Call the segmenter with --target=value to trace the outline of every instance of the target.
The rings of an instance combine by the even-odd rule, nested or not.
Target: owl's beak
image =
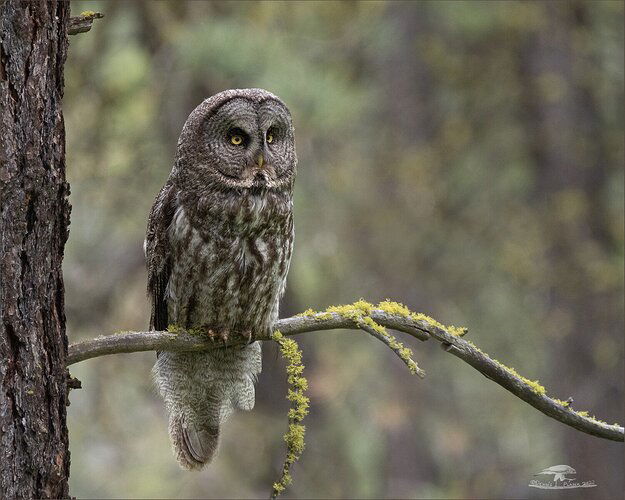
[[[264,157],[262,153],[259,153],[258,157],[257,158],[257,162],[258,168],[262,168],[265,162]]]

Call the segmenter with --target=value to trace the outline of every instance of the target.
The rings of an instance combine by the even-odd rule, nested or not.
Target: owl
[[[170,325],[207,335],[216,341],[216,349],[203,352],[158,352],[153,375],[169,416],[169,433],[174,453],[182,468],[200,469],[211,461],[217,450],[221,425],[234,409],[252,410],[255,397],[254,383],[261,370],[261,348],[259,342],[250,342],[254,335],[266,334],[277,318],[279,300],[283,294],[293,246],[292,194],[297,164],[292,120],[289,109],[278,97],[262,89],[234,89],[219,93],[203,101],[188,117],[179,139],[173,169],[156,199],[149,216],[145,248],[148,271],[148,294],[151,301],[150,329],[165,331]],[[228,347],[228,341],[242,337],[248,342]]]

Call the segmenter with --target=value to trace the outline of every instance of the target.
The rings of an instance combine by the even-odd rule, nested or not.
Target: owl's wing
[[[155,201],[149,216],[147,232],[144,247],[148,271],[148,294],[151,301],[151,308],[150,329],[158,331],[166,330],[168,326],[168,312],[166,294],[171,268],[171,252],[167,232],[175,212],[177,200],[175,187],[168,182],[160,191]]]

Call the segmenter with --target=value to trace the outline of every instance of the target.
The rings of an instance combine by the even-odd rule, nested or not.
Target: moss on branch
[[[570,401],[549,397],[545,388],[538,380],[533,380],[521,375],[514,369],[489,356],[472,343],[462,338],[467,329],[444,325],[426,315],[412,312],[403,304],[387,300],[375,305],[361,299],[353,304],[329,307],[320,313],[310,309],[294,317],[278,320],[274,326],[285,337],[301,333],[337,329],[361,329],[385,343],[417,374],[424,374],[412,359],[412,352],[387,332],[391,329],[409,335],[421,341],[432,339],[440,343],[446,352],[459,358],[496,383],[551,418],[588,434],[616,441],[624,441],[624,428],[616,423],[611,425],[592,416],[589,412],[573,409]],[[115,335],[105,336],[71,345],[69,349],[67,365],[95,357],[116,353],[154,350],[183,351],[201,351],[214,348],[223,347],[222,343],[216,344],[200,332],[189,332],[172,326],[171,331],[159,332],[126,332]],[[299,377],[302,373],[295,363],[288,375],[293,386],[291,397],[306,389]],[[306,411],[292,406],[288,418],[303,418]],[[233,336],[228,341],[228,345],[250,342],[250,338]],[[272,340],[270,333],[254,335],[251,340]],[[293,439],[299,434],[293,433]]]
[[[290,473],[290,468],[294,462],[298,460],[304,450],[305,444],[304,440],[306,427],[300,423],[308,413],[309,399],[304,394],[308,387],[307,379],[303,376],[304,366],[302,362],[302,353],[297,344],[294,340],[284,337],[279,331],[275,331],[270,338],[278,343],[282,356],[287,362],[286,372],[288,385],[287,398],[291,402],[288,414],[289,427],[284,437],[287,447],[287,451],[280,477],[273,485],[271,498],[277,498],[292,481]]]

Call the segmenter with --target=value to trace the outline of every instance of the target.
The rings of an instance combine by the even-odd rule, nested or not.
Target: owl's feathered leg
[[[211,351],[198,353],[184,352],[161,352],[153,369],[154,378],[159,391],[164,399],[169,416],[169,431],[174,453],[181,467],[188,469],[200,469],[209,463],[215,455],[218,447],[220,425],[235,409],[250,410],[254,407],[254,382],[261,368],[260,344],[256,342],[242,349],[234,348],[218,348]]]

